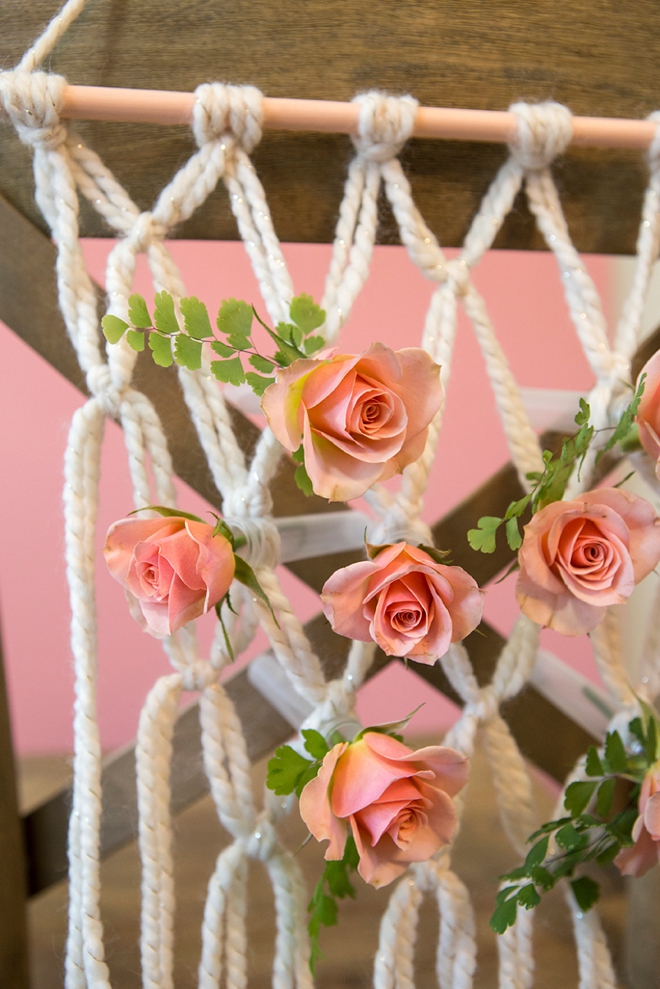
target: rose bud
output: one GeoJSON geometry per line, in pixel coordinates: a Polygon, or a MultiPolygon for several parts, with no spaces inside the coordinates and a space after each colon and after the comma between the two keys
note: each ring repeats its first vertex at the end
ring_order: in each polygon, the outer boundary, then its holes
{"type": "Polygon", "coordinates": [[[425,551],[403,542],[382,549],[374,559],[356,563],[335,572],[324,585],[321,596],[324,612],[336,632],[353,639],[376,642],[386,654],[404,657],[426,664],[432,664],[447,652],[450,643],[461,640],[476,628],[481,620],[484,604],[484,592],[480,590],[474,579],[461,568],[438,563],[425,551]]]}
{"type": "Polygon", "coordinates": [[[522,612],[532,620],[566,635],[578,635],[593,630],[602,619],[608,606],[623,603],[630,595],[634,587],[655,568],[660,559],[660,521],[649,502],[629,492],[612,488],[601,488],[587,493],[572,501],[552,503],[536,513],[525,527],[523,543],[519,553],[520,572],[516,588],[516,596],[522,612]]]}
{"type": "Polygon", "coordinates": [[[452,799],[467,782],[468,762],[460,753],[449,747],[430,746],[414,751],[389,735],[367,730],[356,742],[340,742],[327,753],[317,776],[303,788],[300,799],[300,816],[316,839],[331,841],[325,853],[325,860],[338,860],[342,858],[349,833],[353,835],[359,856],[358,870],[363,879],[375,887],[387,885],[403,873],[409,863],[427,861],[440,847],[452,841],[457,825],[457,815],[452,799]]]}
{"type": "Polygon", "coordinates": [[[656,476],[660,479],[660,351],[657,351],[644,366],[639,376],[646,374],[643,393],[640,402],[636,418],[639,432],[639,440],[646,452],[655,463],[656,476]]]}
{"type": "Polygon", "coordinates": [[[614,860],[622,875],[642,876],[653,866],[660,862],[660,763],[656,763],[646,774],[641,787],[638,806],[639,814],[633,826],[632,837],[635,843],[632,847],[622,849],[614,860]]]}
{"type": "Polygon", "coordinates": [[[382,344],[376,343],[360,355],[338,354],[331,350],[317,359],[298,360],[277,373],[277,381],[266,389],[261,404],[272,432],[285,448],[294,453],[303,444],[305,466],[315,493],[332,501],[346,501],[361,496],[375,483],[389,478],[420,457],[425,445],[428,427],[441,406],[442,394],[438,366],[423,349],[409,348],[395,352],[382,344]]]}
{"type": "Polygon", "coordinates": [[[124,519],[113,524],[108,531],[104,553],[110,574],[124,586],[132,615],[146,631],[158,638],[168,635],[204,614],[225,596],[233,580],[235,567],[233,547],[223,534],[214,534],[214,526],[181,517],[161,517],[153,519],[124,519]]]}

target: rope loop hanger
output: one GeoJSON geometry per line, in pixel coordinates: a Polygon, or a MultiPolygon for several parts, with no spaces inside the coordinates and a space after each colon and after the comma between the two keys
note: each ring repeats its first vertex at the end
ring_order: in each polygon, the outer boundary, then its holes
{"type": "Polygon", "coordinates": [[[192,128],[195,139],[199,147],[223,137],[231,135],[249,155],[262,139],[263,107],[263,94],[254,86],[235,86],[218,83],[200,85],[195,91],[195,99],[192,116],[192,128]]]}
{"type": "MultiPolygon", "coordinates": [[[[94,591],[94,542],[103,418],[115,415],[124,427],[136,505],[176,503],[167,443],[154,409],[131,385],[134,357],[119,348],[108,348],[107,364],[99,350],[96,305],[79,247],[76,185],[121,236],[107,268],[111,307],[121,316],[132,288],[137,252],[146,252],[157,290],[167,289],[177,301],[186,293],[165,241],[171,227],[199,207],[219,181],[223,182],[272,319],[286,318],[294,287],[271,220],[264,190],[249,159],[267,124],[269,103],[255,87],[205,83],[191,96],[190,119],[197,148],[149,210],[141,212],[94,153],[69,135],[64,119],[69,89],[63,79],[34,71],[84,3],[70,0],[15,72],[0,74],[0,101],[22,139],[35,150],[37,195],[57,241],[60,297],[68,328],[94,397],[76,414],[67,452],[67,542],[77,682],[74,810],[71,821],[71,898],[66,989],[110,989],[99,906],[100,750],[96,720],[96,633],[94,591]]],[[[383,181],[410,258],[436,285],[424,329],[423,345],[443,366],[443,382],[447,388],[459,298],[478,337],[507,437],[521,475],[536,466],[540,451],[505,356],[470,271],[491,244],[524,179],[540,227],[567,277],[566,295],[581,341],[599,379],[602,418],[609,416],[615,398],[612,381],[640,338],[639,314],[657,252],[657,153],[650,153],[652,176],[640,234],[639,265],[623,345],[600,347],[607,337],[599,301],[570,239],[549,168],[575,133],[576,121],[559,104],[513,105],[518,131],[507,131],[511,154],[484,198],[460,256],[447,264],[437,239],[420,214],[397,156],[425,116],[413,97],[370,92],[354,100],[355,150],[341,204],[326,291],[326,340],[334,341],[368,275],[378,220],[377,197],[383,181]]],[[[273,982],[277,989],[311,988],[305,914],[307,898],[295,859],[278,843],[276,821],[291,805],[268,796],[259,810],[251,792],[249,761],[240,722],[217,677],[227,658],[219,646],[205,659],[190,626],[163,642],[174,671],[157,681],[147,698],[138,729],[140,844],[143,863],[142,948],[144,986],[167,989],[173,984],[174,881],[169,806],[170,744],[182,690],[199,690],[205,764],[219,819],[235,840],[217,859],[204,917],[200,987],[215,989],[226,971],[229,989],[244,989],[248,977],[245,934],[247,858],[266,863],[275,889],[277,929],[273,982]]],[[[280,551],[269,488],[281,450],[266,430],[248,467],[236,441],[222,396],[204,369],[179,376],[190,412],[224,502],[225,518],[246,540],[245,553],[256,569],[279,620],[277,625],[247,593],[236,592],[243,614],[227,623],[237,653],[251,642],[259,618],[290,684],[315,708],[308,722],[324,730],[354,716],[355,692],[374,658],[373,644],[354,643],[342,677],[329,682],[274,574],[280,551]]],[[[527,768],[498,710],[501,702],[521,690],[535,662],[539,628],[519,619],[488,686],[479,688],[465,650],[455,646],[443,663],[466,707],[447,740],[471,755],[480,731],[488,750],[504,828],[519,851],[535,817],[527,768]]],[[[449,846],[397,885],[384,915],[374,978],[377,989],[413,989],[415,925],[424,891],[436,896],[441,913],[438,973],[442,989],[470,989],[476,958],[475,924],[468,891],[452,870],[449,846]]],[[[375,489],[371,500],[385,537],[431,542],[421,512],[442,420],[437,417],[420,461],[405,470],[399,494],[375,489]]],[[[595,914],[584,924],[572,904],[583,989],[603,989],[611,984],[611,964],[595,914]]],[[[500,986],[526,988],[531,980],[531,917],[526,916],[501,943],[500,986]]],[[[622,659],[613,621],[594,642],[604,679],[619,685],[622,659]]]]}
{"type": "Polygon", "coordinates": [[[66,85],[66,79],[62,76],[44,72],[15,71],[0,71],[0,106],[6,117],[13,125],[19,137],[23,143],[34,148],[38,147],[48,150],[55,150],[65,142],[67,135],[66,125],[61,121],[61,116],[66,85]]]}

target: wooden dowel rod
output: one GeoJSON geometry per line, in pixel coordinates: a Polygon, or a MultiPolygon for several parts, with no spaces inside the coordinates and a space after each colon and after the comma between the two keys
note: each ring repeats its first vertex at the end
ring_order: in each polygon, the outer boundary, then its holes
{"type": "MultiPolygon", "coordinates": [[[[190,123],[195,98],[193,93],[80,86],[68,86],[65,91],[63,113],[64,118],[183,125],[190,123]]],[[[419,107],[413,135],[419,137],[490,142],[507,142],[515,132],[515,116],[508,112],[449,108],[419,107]]],[[[354,134],[357,130],[358,107],[350,102],[273,98],[265,97],[264,102],[264,128],[274,130],[309,131],[354,134]]],[[[591,117],[574,117],[572,143],[583,146],[645,149],[649,147],[655,132],[655,124],[649,121],[591,117]]]]}

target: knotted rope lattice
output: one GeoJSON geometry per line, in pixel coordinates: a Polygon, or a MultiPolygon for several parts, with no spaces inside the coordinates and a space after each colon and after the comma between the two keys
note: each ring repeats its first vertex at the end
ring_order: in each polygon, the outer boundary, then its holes
{"type": "MultiPolygon", "coordinates": [[[[293,289],[262,187],[248,156],[261,139],[262,97],[257,89],[212,83],[197,88],[192,127],[197,149],[159,196],[152,210],[141,213],[104,164],[60,119],[64,78],[36,70],[85,2],[70,0],[14,72],[0,73],[0,105],[22,141],[33,149],[36,197],[58,247],[57,276],[61,310],[92,396],[73,416],[65,462],[66,559],[72,610],[72,647],[76,671],[74,794],[69,836],[70,900],[66,968],[66,989],[110,989],[99,907],[100,747],[96,715],[96,612],[94,586],[94,540],[104,419],[110,415],[123,426],[136,507],[176,504],[171,461],[161,423],[150,401],[131,385],[136,355],[124,342],[101,351],[95,292],[83,261],[78,229],[79,193],[86,197],[119,238],[108,259],[106,278],[110,312],[125,317],[139,253],[146,253],[156,291],[167,290],[177,303],[186,293],[166,242],[168,230],[192,214],[222,180],[271,319],[286,319],[293,289]]],[[[641,339],[641,316],[659,240],[660,134],[649,153],[650,181],[643,207],[634,280],[612,347],[597,292],[570,239],[549,167],[571,139],[571,112],[555,103],[513,105],[519,127],[509,155],[485,196],[458,257],[449,262],[418,210],[397,156],[412,132],[417,102],[373,92],[358,96],[359,131],[344,190],[323,301],[326,341],[335,341],[367,276],[376,235],[378,193],[383,185],[411,260],[436,286],[425,322],[422,344],[441,366],[446,395],[460,302],[475,329],[519,479],[541,467],[541,452],[504,353],[469,273],[491,245],[523,184],[541,232],[557,260],[569,311],[597,382],[589,398],[597,426],[611,425],[619,414],[633,354],[641,339]]],[[[172,988],[174,892],[169,791],[172,731],[182,690],[199,690],[204,763],[220,821],[234,840],[217,859],[204,912],[199,986],[244,989],[247,983],[246,940],[248,859],[264,861],[273,883],[278,918],[273,984],[278,989],[311,988],[305,915],[306,893],[296,860],[279,842],[275,824],[291,805],[267,792],[262,810],[254,806],[246,748],[239,719],[217,676],[229,658],[219,636],[208,659],[201,657],[193,625],[163,642],[174,671],[153,685],[140,718],[137,753],[140,852],[142,861],[142,984],[153,989],[172,988]]],[[[234,652],[244,651],[260,623],[293,688],[315,708],[306,724],[324,730],[354,717],[354,697],[373,660],[374,646],[354,642],[342,677],[329,683],[273,571],[279,552],[269,488],[281,451],[269,429],[264,430],[249,466],[237,443],[222,394],[208,374],[179,368],[181,387],[231,527],[246,536],[246,551],[278,619],[241,587],[233,592],[240,616],[226,615],[234,652]]],[[[479,688],[464,648],[455,644],[441,662],[465,707],[446,740],[470,756],[481,731],[491,765],[505,831],[518,854],[535,822],[530,780],[521,756],[498,707],[520,690],[532,670],[538,645],[538,628],[521,617],[500,656],[490,685],[479,688]]],[[[441,916],[437,971],[441,989],[468,989],[476,966],[475,922],[468,891],[451,867],[451,848],[443,848],[431,861],[414,866],[395,888],[383,919],[374,975],[376,989],[413,989],[413,948],[423,894],[435,895],[441,916]]],[[[405,469],[396,495],[377,485],[368,496],[378,516],[373,538],[431,542],[420,514],[443,413],[432,423],[423,457],[405,469]]],[[[578,950],[581,989],[600,989],[614,985],[611,962],[595,912],[583,917],[569,894],[578,950]]],[[[500,986],[525,989],[532,983],[531,913],[525,913],[500,941],[500,986]]],[[[604,682],[621,703],[630,704],[615,615],[592,636],[604,682]]],[[[648,653],[657,680],[660,631],[652,629],[648,653]]],[[[581,483],[589,484],[589,462],[581,483]]]]}

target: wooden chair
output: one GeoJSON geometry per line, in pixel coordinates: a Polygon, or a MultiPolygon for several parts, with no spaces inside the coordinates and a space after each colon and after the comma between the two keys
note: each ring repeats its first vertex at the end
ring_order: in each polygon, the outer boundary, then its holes
{"type": "MultiPolygon", "coordinates": [[[[348,100],[357,90],[376,87],[393,92],[413,92],[423,103],[501,109],[517,98],[560,100],[580,114],[638,117],[656,108],[653,99],[656,69],[652,43],[659,33],[654,3],[584,5],[583,0],[494,5],[487,0],[427,4],[422,0],[384,0],[375,6],[355,0],[329,6],[321,0],[298,4],[202,0],[183,8],[172,0],[117,4],[98,0],[81,17],[55,51],[49,66],[73,82],[186,90],[212,77],[254,83],[270,95],[348,100]]],[[[55,252],[34,201],[29,154],[7,127],[0,142],[0,319],[83,392],[85,385],[59,315],[53,272],[55,252]]],[[[4,681],[0,679],[0,986],[28,986],[25,899],[66,876],[67,788],[19,822],[4,681]]],[[[331,241],[349,150],[348,139],[339,135],[270,133],[253,157],[268,193],[276,228],[283,241],[331,241]]],[[[580,251],[623,254],[633,252],[645,172],[638,152],[571,149],[561,169],[562,199],[575,245],[580,251]]],[[[419,140],[403,151],[418,205],[445,246],[459,245],[485,188],[506,154],[500,146],[419,140]]],[[[192,146],[184,128],[80,123],[81,130],[139,203],[147,207],[192,146]]],[[[530,686],[503,711],[524,754],[559,781],[592,738],[530,686]]],[[[173,375],[139,360],[136,386],[150,397],[163,421],[177,474],[216,507],[221,505],[173,375]]],[[[453,545],[455,561],[485,584],[512,559],[504,545],[492,556],[474,554],[463,533],[481,514],[499,514],[521,493],[512,465],[507,465],[433,528],[437,545],[453,545]]],[[[103,856],[135,837],[137,817],[132,752],[123,752],[104,766],[103,856]]],[[[230,680],[229,691],[244,724],[251,758],[258,759],[291,736],[292,727],[241,672],[230,680]]],[[[176,730],[172,789],[174,810],[179,811],[206,792],[194,705],[182,714],[176,730]]],[[[13,65],[53,11],[53,0],[7,0],[0,11],[3,65],[13,65]]],[[[234,220],[219,194],[177,231],[184,238],[236,239],[234,220]]],[[[346,510],[300,494],[287,460],[273,488],[276,516],[346,510]]],[[[522,200],[494,243],[499,248],[534,249],[542,246],[532,218],[522,200]]],[[[480,681],[486,683],[503,640],[486,623],[467,642],[480,681]]],[[[358,558],[344,553],[288,564],[294,573],[317,591],[332,571],[358,558]]],[[[346,644],[318,617],[306,627],[330,669],[344,661],[346,644]]],[[[254,445],[257,428],[235,411],[235,429],[245,449],[254,445]]],[[[417,670],[436,689],[457,700],[439,667],[417,670]]],[[[83,235],[108,236],[99,216],[83,211],[83,235]]],[[[384,210],[379,242],[396,242],[392,218],[384,210]]],[[[660,345],[658,332],[638,356],[639,364],[660,345]]],[[[371,673],[389,662],[381,654],[371,673]]]]}

